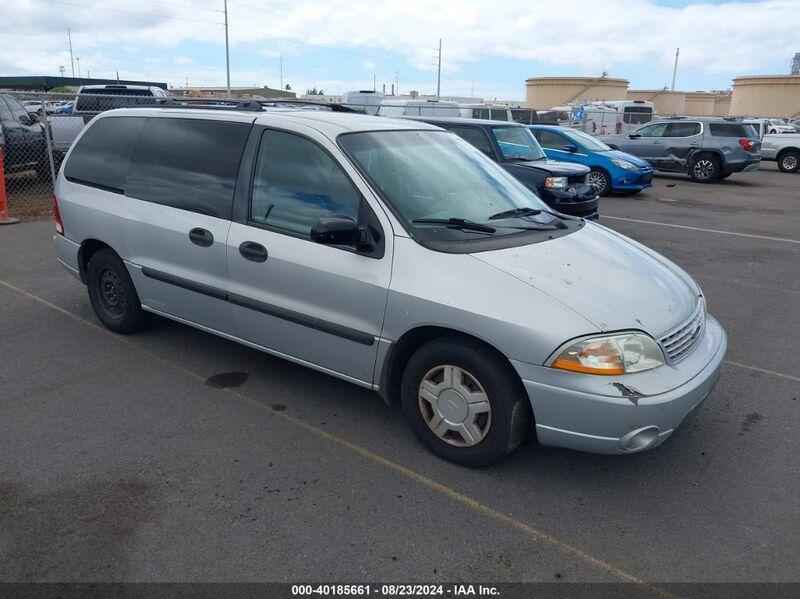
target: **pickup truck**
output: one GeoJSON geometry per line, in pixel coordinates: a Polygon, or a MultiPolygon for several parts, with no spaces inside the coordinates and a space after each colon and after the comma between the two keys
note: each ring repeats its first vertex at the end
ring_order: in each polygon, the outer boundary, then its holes
{"type": "Polygon", "coordinates": [[[779,169],[784,172],[798,172],[800,169],[800,134],[793,134],[786,133],[782,134],[768,134],[763,137],[761,151],[762,160],[776,161],[779,169]]]}

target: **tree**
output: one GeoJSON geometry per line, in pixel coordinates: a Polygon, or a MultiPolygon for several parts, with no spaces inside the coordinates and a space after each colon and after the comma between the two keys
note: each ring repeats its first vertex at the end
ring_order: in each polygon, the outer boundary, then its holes
{"type": "Polygon", "coordinates": [[[288,82],[285,86],[285,90],[287,91],[291,91],[291,86],[288,82]]]}
{"type": "Polygon", "coordinates": [[[321,89],[318,90],[315,86],[306,90],[306,95],[324,95],[324,91],[321,89]]]}

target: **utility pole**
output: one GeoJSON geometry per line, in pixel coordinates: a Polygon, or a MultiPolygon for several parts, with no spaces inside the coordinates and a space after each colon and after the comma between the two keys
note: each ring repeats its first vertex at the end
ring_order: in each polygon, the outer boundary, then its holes
{"type": "Polygon", "coordinates": [[[73,77],[74,79],[75,75],[75,68],[73,56],[73,50],[71,40],[71,32],[69,28],[68,29],[68,37],[70,53],[72,78],[73,77]]]}
{"type": "Polygon", "coordinates": [[[58,67],[58,69],[62,78],[63,78],[65,71],[65,67],[62,65],[58,67]]]}
{"type": "Polygon", "coordinates": [[[117,69],[116,71],[116,80],[118,84],[120,80],[119,76],[119,73],[117,69]]]}
{"type": "Polygon", "coordinates": [[[470,98],[474,98],[474,80],[472,77],[470,80],[470,98]]]}
{"type": "Polygon", "coordinates": [[[227,0],[224,0],[224,14],[225,36],[226,67],[226,97],[229,98],[231,94],[230,89],[230,71],[229,48],[228,14],[227,0]]]}
{"type": "Polygon", "coordinates": [[[438,48],[438,57],[437,80],[437,94],[436,92],[437,101],[440,97],[441,69],[442,51],[442,40],[440,37],[438,48]]]}
{"type": "Polygon", "coordinates": [[[679,48],[676,49],[676,50],[674,66],[672,82],[671,90],[673,91],[675,90],[677,70],[678,65],[679,53],[679,48]]]}
{"type": "Polygon", "coordinates": [[[81,78],[80,62],[80,58],[79,57],[75,57],[75,59],[77,63],[78,73],[78,77],[81,78]]]}
{"type": "Polygon", "coordinates": [[[283,78],[283,67],[282,54],[280,54],[278,60],[279,60],[280,82],[280,89],[282,90],[284,89],[283,78]]]}
{"type": "Polygon", "coordinates": [[[377,91],[376,90],[376,75],[377,74],[373,73],[373,92],[377,91]]]}
{"type": "Polygon", "coordinates": [[[87,79],[91,79],[90,71],[87,68],[87,79]]]}
{"type": "Polygon", "coordinates": [[[396,93],[399,97],[400,94],[399,85],[399,69],[396,69],[396,93]]]}

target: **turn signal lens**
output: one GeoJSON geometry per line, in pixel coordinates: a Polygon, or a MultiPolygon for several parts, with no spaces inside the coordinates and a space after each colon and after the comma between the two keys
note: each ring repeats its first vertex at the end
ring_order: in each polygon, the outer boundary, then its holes
{"type": "Polygon", "coordinates": [[[559,352],[549,365],[562,370],[592,374],[607,375],[620,375],[652,369],[665,363],[663,351],[654,340],[644,333],[631,332],[604,336],[595,336],[575,341],[559,352]]]}

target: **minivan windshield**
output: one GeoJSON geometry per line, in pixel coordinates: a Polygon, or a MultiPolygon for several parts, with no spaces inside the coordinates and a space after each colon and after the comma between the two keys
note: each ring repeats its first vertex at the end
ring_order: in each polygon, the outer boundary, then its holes
{"type": "Polygon", "coordinates": [[[462,226],[451,222],[449,228],[458,230],[453,232],[465,236],[498,236],[550,226],[560,218],[550,213],[545,203],[484,154],[455,135],[443,131],[401,130],[350,133],[339,136],[339,143],[356,165],[373,183],[386,201],[410,227],[428,229],[434,224],[431,220],[453,220],[468,221],[469,225],[481,223],[491,227],[462,226]],[[507,216],[498,219],[497,214],[510,212],[507,216]]]}
{"type": "Polygon", "coordinates": [[[491,128],[494,134],[504,160],[523,160],[530,161],[542,159],[545,155],[541,147],[534,137],[526,127],[518,127],[499,126],[491,128]]]}

